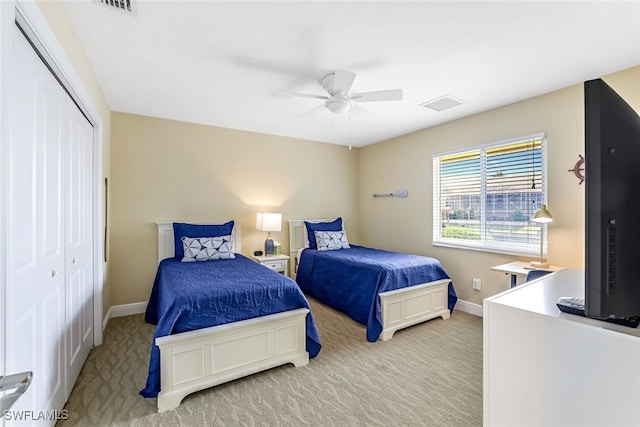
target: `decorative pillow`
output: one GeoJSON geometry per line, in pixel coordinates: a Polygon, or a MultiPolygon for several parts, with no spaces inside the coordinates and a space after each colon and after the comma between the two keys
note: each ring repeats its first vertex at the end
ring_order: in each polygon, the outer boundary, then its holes
{"type": "Polygon", "coordinates": [[[309,245],[310,249],[316,249],[317,247],[314,231],[343,231],[342,217],[338,217],[336,220],[329,222],[321,222],[315,223],[304,221],[307,230],[309,245]]]}
{"type": "Polygon", "coordinates": [[[186,262],[206,261],[210,260],[231,259],[236,257],[232,250],[232,235],[225,236],[192,238],[186,237],[182,237],[184,256],[181,261],[186,262]]]}
{"type": "Polygon", "coordinates": [[[346,232],[342,231],[315,231],[315,236],[317,244],[317,250],[320,251],[333,250],[346,249],[350,248],[349,244],[347,239],[346,232]]]}
{"type": "Polygon", "coordinates": [[[196,238],[203,236],[218,237],[231,235],[234,227],[234,221],[230,221],[226,223],[218,225],[207,225],[183,223],[173,223],[174,235],[174,249],[176,258],[182,258],[184,255],[182,237],[196,238]]]}

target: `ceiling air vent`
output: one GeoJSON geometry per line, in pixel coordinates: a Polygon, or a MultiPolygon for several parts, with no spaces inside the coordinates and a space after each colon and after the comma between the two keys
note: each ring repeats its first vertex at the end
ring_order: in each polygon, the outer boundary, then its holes
{"type": "Polygon", "coordinates": [[[450,95],[445,95],[418,105],[437,111],[441,111],[460,105],[465,102],[450,95]]]}
{"type": "Polygon", "coordinates": [[[131,16],[136,16],[136,7],[135,0],[94,0],[94,3],[101,5],[110,9],[119,11],[127,14],[131,16]]]}

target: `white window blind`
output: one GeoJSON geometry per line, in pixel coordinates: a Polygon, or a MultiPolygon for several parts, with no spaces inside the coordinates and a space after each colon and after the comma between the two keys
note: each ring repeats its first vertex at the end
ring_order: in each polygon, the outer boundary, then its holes
{"type": "Polygon", "coordinates": [[[434,216],[432,244],[520,255],[539,255],[541,232],[546,233],[545,226],[530,221],[537,209],[546,202],[546,133],[540,133],[462,151],[433,155],[434,216]]]}

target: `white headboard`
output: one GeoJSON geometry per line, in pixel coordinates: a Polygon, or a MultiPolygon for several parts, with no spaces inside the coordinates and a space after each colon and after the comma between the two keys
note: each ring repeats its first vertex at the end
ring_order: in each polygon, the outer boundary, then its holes
{"type": "MultiPolygon", "coordinates": [[[[306,228],[304,224],[304,220],[311,223],[326,222],[330,222],[335,220],[337,218],[331,218],[329,219],[316,219],[294,220],[289,220],[289,233],[290,263],[289,263],[292,275],[293,276],[297,270],[298,261],[296,257],[299,249],[308,247],[308,237],[306,228]]],[[[345,219],[343,217],[343,228],[345,219]]]]}
{"type": "MultiPolygon", "coordinates": [[[[158,236],[158,263],[164,259],[175,257],[174,235],[173,228],[173,222],[157,222],[158,236]]],[[[240,253],[241,251],[241,222],[235,221],[233,231],[232,229],[233,244],[232,248],[233,252],[240,253]]],[[[205,225],[221,225],[229,221],[217,221],[204,223],[196,222],[192,222],[192,224],[205,225]]],[[[205,238],[209,236],[201,236],[205,238]]]]}

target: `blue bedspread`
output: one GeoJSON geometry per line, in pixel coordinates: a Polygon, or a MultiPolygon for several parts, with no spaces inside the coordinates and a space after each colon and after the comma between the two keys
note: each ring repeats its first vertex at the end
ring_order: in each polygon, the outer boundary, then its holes
{"type": "MultiPolygon", "coordinates": [[[[379,293],[441,279],[450,279],[439,261],[433,258],[374,249],[351,244],[351,249],[324,251],[305,249],[302,253],[298,267],[296,280],[302,289],[310,295],[346,314],[354,320],[367,326],[367,340],[375,343],[382,330],[381,311],[379,293]]],[[[451,282],[448,288],[448,308],[452,312],[458,297],[451,282]]]]}
{"type": "MultiPolygon", "coordinates": [[[[257,317],[300,308],[309,308],[308,301],[294,281],[237,253],[235,259],[185,263],[173,258],[163,260],[159,265],[152,291],[145,315],[145,321],[157,325],[154,338],[257,317]]],[[[146,387],[139,393],[145,397],[156,397],[160,390],[160,356],[159,347],[152,345],[148,377],[146,387]]],[[[312,359],[319,353],[321,346],[319,336],[312,314],[308,312],[306,320],[306,349],[312,359]]]]}

